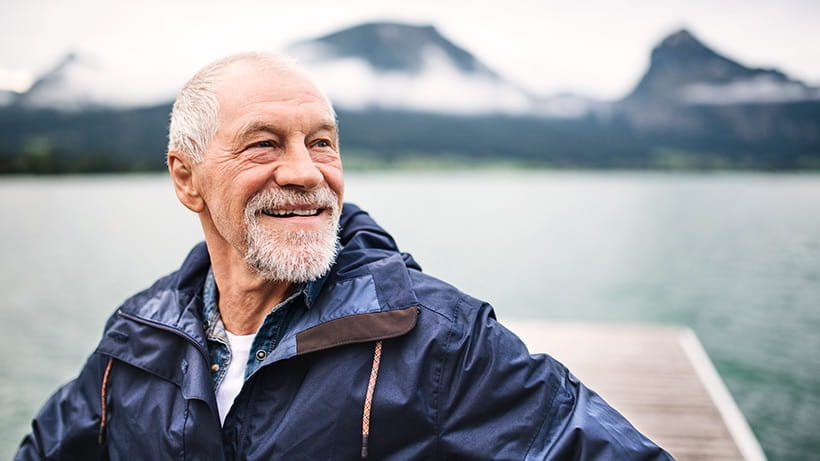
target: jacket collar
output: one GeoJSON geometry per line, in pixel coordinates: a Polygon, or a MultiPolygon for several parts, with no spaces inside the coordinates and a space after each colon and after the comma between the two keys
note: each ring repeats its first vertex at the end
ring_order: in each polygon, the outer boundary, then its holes
{"type": "MultiPolygon", "coordinates": [[[[270,362],[345,344],[374,341],[403,335],[412,330],[416,322],[418,301],[411,287],[408,268],[419,269],[412,257],[399,251],[392,237],[355,205],[345,204],[340,223],[340,240],[342,248],[333,267],[310,309],[295,320],[275,351],[265,361],[270,362]]],[[[128,357],[128,362],[168,377],[178,376],[178,369],[158,370],[157,355],[180,354],[175,348],[159,347],[157,336],[149,333],[159,329],[185,339],[199,350],[207,367],[208,356],[202,316],[202,289],[211,263],[205,243],[200,243],[193,248],[178,271],[157,281],[151,288],[129,299],[107,325],[107,333],[99,347],[100,351],[124,360],[128,357]],[[136,321],[146,327],[137,334],[120,325],[125,321],[136,321]]],[[[169,356],[163,363],[178,364],[179,360],[169,356]]]]}

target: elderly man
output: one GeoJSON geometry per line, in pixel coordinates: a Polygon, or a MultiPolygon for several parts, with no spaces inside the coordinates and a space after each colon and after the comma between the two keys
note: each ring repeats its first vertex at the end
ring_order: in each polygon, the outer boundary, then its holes
{"type": "Polygon", "coordinates": [[[171,116],[168,166],[178,199],[200,218],[206,242],[195,247],[179,270],[126,301],[108,321],[101,341],[76,379],[58,391],[38,414],[15,459],[241,460],[458,459],[592,459],[637,460],[671,459],[548,355],[530,356],[522,342],[496,321],[491,307],[420,271],[412,256],[399,252],[392,238],[362,211],[342,202],[344,187],[335,114],[325,95],[289,60],[262,54],[243,54],[222,59],[198,72],[179,94],[171,116]]]}

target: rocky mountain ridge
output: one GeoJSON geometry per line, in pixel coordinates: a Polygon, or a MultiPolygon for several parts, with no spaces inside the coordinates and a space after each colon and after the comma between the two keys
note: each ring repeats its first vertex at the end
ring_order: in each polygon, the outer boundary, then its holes
{"type": "Polygon", "coordinates": [[[820,90],[790,78],[776,69],[750,68],[717,53],[702,43],[687,30],[681,30],[668,36],[652,51],[650,67],[632,92],[625,98],[624,102],[651,102],[655,103],[723,105],[727,104],[792,102],[820,99],[820,90]]]}

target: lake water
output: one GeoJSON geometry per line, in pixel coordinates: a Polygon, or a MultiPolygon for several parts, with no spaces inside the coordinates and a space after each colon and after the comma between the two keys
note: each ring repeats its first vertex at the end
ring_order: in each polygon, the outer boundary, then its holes
{"type": "MultiPolygon", "coordinates": [[[[367,209],[426,270],[493,304],[500,319],[529,318],[610,322],[682,324],[691,327],[699,337],[771,460],[806,460],[820,453],[820,175],[524,172],[402,173],[348,173],[346,197],[367,209]]],[[[200,236],[197,218],[177,203],[165,175],[50,178],[0,178],[0,335],[5,341],[0,366],[0,459],[11,455],[39,406],[57,385],[73,377],[98,340],[105,318],[124,298],[152,282],[158,275],[173,271],[200,236]]]]}

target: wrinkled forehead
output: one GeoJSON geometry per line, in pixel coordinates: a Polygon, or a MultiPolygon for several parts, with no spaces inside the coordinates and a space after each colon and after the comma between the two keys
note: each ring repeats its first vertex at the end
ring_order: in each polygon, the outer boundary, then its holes
{"type": "Polygon", "coordinates": [[[306,73],[297,68],[285,68],[264,62],[237,62],[226,68],[215,80],[215,93],[221,109],[226,109],[240,107],[258,102],[280,102],[291,101],[303,104],[315,104],[322,108],[331,119],[335,120],[335,112],[329,99],[310,78],[306,73]]]}

